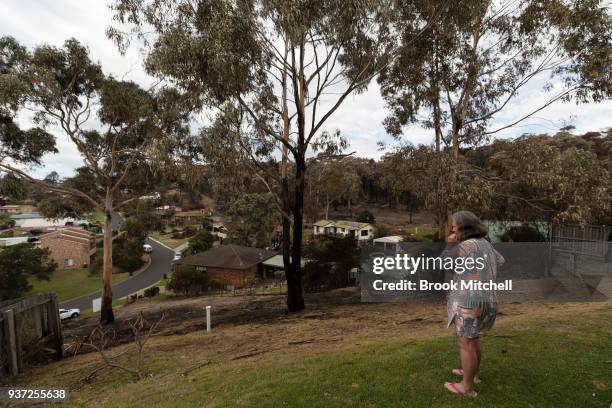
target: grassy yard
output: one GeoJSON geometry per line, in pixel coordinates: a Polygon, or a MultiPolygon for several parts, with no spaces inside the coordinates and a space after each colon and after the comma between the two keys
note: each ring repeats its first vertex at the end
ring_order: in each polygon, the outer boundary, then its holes
{"type": "MultiPolygon", "coordinates": [[[[91,276],[87,269],[73,269],[71,270],[57,270],[51,276],[49,281],[39,280],[32,278],[29,281],[33,288],[29,293],[50,292],[57,292],[60,301],[65,301],[100,290],[101,288],[101,276],[91,276]]],[[[125,280],[129,277],[129,273],[113,274],[113,283],[117,283],[125,280]]]]}
{"type": "MultiPolygon", "coordinates": [[[[343,407],[347,406],[388,407],[608,407],[612,400],[610,322],[609,304],[603,303],[579,315],[559,313],[545,320],[511,320],[484,338],[482,382],[477,388],[479,396],[474,400],[457,397],[444,390],[442,382],[455,379],[449,371],[459,363],[454,338],[449,335],[402,341],[380,337],[377,343],[363,343],[329,352],[314,348],[286,346],[276,352],[206,364],[201,354],[208,341],[205,333],[193,333],[187,336],[158,337],[145,362],[147,377],[139,382],[129,375],[116,371],[106,373],[93,381],[71,389],[70,406],[95,406],[122,407],[146,406],[167,407],[343,407]]],[[[36,373],[30,373],[27,383],[52,384],[64,372],[73,372],[76,367],[88,371],[93,358],[90,354],[77,362],[62,362],[62,367],[46,367],[36,373]]],[[[246,354],[261,345],[244,343],[242,352],[246,354]]]]}
{"type": "Polygon", "coordinates": [[[158,231],[150,232],[149,236],[158,241],[174,249],[187,242],[188,242],[189,238],[185,238],[175,239],[170,236],[173,235],[169,232],[163,234],[158,231]]]}

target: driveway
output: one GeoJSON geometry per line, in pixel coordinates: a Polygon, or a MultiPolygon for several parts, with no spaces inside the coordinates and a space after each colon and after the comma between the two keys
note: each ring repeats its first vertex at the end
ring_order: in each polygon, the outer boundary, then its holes
{"type": "MultiPolygon", "coordinates": [[[[128,295],[151,285],[155,283],[162,278],[164,273],[169,273],[172,259],[174,255],[174,251],[149,239],[145,241],[153,247],[153,252],[150,253],[151,259],[151,264],[147,269],[135,276],[112,286],[114,300],[128,295]]],[[[61,303],[59,307],[66,308],[79,308],[82,310],[92,309],[92,300],[101,296],[102,291],[82,296],[78,298],[61,303]]]]}

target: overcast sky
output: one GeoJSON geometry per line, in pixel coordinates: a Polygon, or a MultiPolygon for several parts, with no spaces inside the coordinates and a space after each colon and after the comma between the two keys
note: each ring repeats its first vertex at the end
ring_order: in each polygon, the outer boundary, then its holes
{"type": "MultiPolygon", "coordinates": [[[[93,60],[100,62],[105,72],[120,78],[132,80],[144,86],[152,82],[143,71],[141,64],[142,57],[136,49],[131,48],[126,56],[121,56],[112,42],[105,37],[105,30],[112,19],[107,0],[1,0],[0,5],[0,35],[12,35],[22,44],[30,47],[43,43],[59,46],[68,38],[75,37],[89,48],[93,60]]],[[[326,130],[339,129],[349,138],[352,150],[356,151],[358,156],[379,158],[382,153],[378,149],[377,142],[387,142],[391,140],[385,133],[382,122],[388,113],[375,82],[366,93],[349,97],[341,107],[327,123],[326,130]]],[[[606,103],[579,105],[558,103],[547,108],[519,126],[502,131],[495,137],[514,137],[526,132],[553,132],[562,126],[570,124],[576,126],[576,131],[600,130],[612,126],[612,101],[606,103]]],[[[44,166],[32,172],[40,178],[54,169],[63,176],[70,176],[74,168],[82,165],[82,160],[76,149],[56,127],[48,130],[57,136],[59,153],[45,157],[44,166]]],[[[541,84],[534,84],[513,101],[493,123],[492,128],[504,126],[537,107],[547,98],[541,91],[541,84]]],[[[432,142],[432,131],[413,126],[405,130],[405,139],[415,144],[432,142]]],[[[19,119],[21,125],[26,128],[31,120],[27,115],[21,115],[19,119]]]]}

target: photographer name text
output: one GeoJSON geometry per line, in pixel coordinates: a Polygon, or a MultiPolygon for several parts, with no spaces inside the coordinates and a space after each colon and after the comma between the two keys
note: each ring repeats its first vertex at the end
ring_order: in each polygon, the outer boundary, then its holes
{"type": "Polygon", "coordinates": [[[512,291],[512,280],[505,280],[502,282],[487,281],[467,280],[444,282],[431,282],[427,280],[419,280],[418,282],[405,280],[401,280],[396,282],[385,282],[382,280],[375,280],[373,283],[373,289],[377,291],[413,291],[417,290],[424,291],[455,291],[459,290],[482,291],[512,291]]]}

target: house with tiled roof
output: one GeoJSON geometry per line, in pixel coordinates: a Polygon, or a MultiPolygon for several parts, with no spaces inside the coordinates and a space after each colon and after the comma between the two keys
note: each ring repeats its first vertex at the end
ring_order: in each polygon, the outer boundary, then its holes
{"type": "Polygon", "coordinates": [[[59,269],[70,269],[85,268],[89,266],[92,257],[96,251],[95,236],[91,233],[83,229],[73,228],[64,228],[39,236],[38,239],[38,245],[42,248],[49,248],[51,257],[57,264],[59,269]]]}
{"type": "Polygon", "coordinates": [[[213,279],[221,282],[226,285],[238,287],[246,286],[252,280],[265,277],[263,262],[277,255],[277,252],[269,250],[235,245],[222,245],[206,251],[182,258],[174,262],[174,269],[188,267],[192,267],[206,275],[209,279],[213,279]]]}

